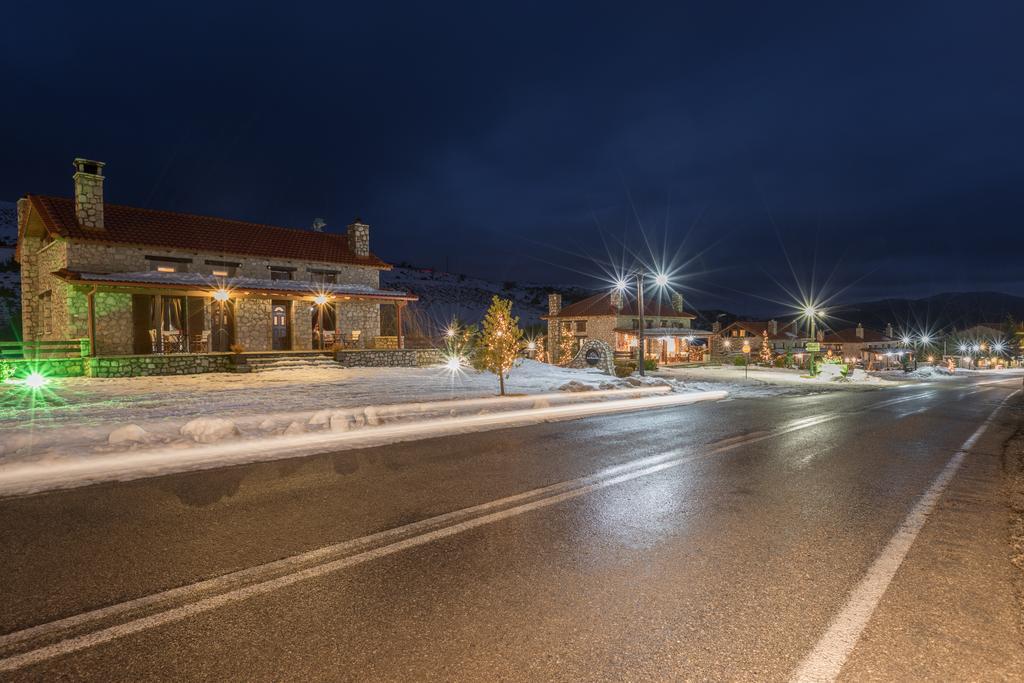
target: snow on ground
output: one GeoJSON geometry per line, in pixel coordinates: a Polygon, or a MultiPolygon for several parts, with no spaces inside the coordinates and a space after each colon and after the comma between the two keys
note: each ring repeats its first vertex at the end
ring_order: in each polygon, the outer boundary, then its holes
{"type": "Polygon", "coordinates": [[[444,368],[349,368],[325,366],[293,368],[246,374],[223,373],[166,377],[57,379],[35,394],[20,386],[0,385],[0,468],[15,463],[60,459],[88,452],[112,452],[129,448],[175,446],[184,447],[239,437],[261,438],[323,430],[344,431],[410,419],[420,420],[516,408],[547,407],[556,403],[619,399],[661,392],[680,393],[692,390],[680,383],[657,378],[613,378],[594,370],[575,370],[524,360],[505,383],[510,397],[495,399],[498,387],[497,376],[468,369],[454,372],[444,368]],[[514,395],[529,397],[518,401],[514,395]]]}
{"type": "Polygon", "coordinates": [[[727,389],[731,397],[741,397],[802,394],[836,390],[862,390],[898,386],[899,382],[877,377],[855,368],[845,380],[841,378],[838,365],[823,363],[819,376],[812,378],[807,376],[805,371],[781,368],[771,368],[750,366],[745,377],[744,367],[731,365],[675,368],[666,368],[658,371],[657,375],[684,382],[688,388],[702,390],[727,389]]]}

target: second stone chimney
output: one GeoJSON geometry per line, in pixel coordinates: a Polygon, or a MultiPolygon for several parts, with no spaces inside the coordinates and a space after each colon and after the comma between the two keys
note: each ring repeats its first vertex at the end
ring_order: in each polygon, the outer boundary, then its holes
{"type": "Polygon", "coordinates": [[[856,337],[859,339],[864,339],[864,329],[862,324],[859,322],[855,330],[856,337]]]}
{"type": "Polygon", "coordinates": [[[618,313],[623,307],[624,295],[622,291],[614,288],[610,294],[610,302],[613,309],[618,313]]]}
{"type": "Polygon", "coordinates": [[[74,183],[74,197],[76,218],[81,227],[93,230],[104,230],[103,168],[105,163],[76,157],[74,161],[75,173],[73,177],[74,183]]]}
{"type": "Polygon", "coordinates": [[[769,335],[774,337],[778,335],[778,324],[777,320],[773,319],[768,322],[768,329],[769,335]]]}
{"type": "Polygon", "coordinates": [[[885,328],[885,336],[891,339],[894,337],[894,332],[892,324],[888,323],[885,328]]]}
{"type": "Polygon", "coordinates": [[[673,292],[671,296],[671,301],[673,310],[678,313],[683,313],[684,302],[682,294],[678,292],[673,292]]]}
{"type": "Polygon", "coordinates": [[[353,254],[359,257],[368,257],[370,252],[369,249],[369,225],[364,223],[357,217],[347,228],[347,235],[348,247],[353,254]]]}
{"type": "Polygon", "coordinates": [[[560,312],[562,305],[562,296],[558,293],[549,293],[548,298],[548,315],[556,315],[560,312]]]}

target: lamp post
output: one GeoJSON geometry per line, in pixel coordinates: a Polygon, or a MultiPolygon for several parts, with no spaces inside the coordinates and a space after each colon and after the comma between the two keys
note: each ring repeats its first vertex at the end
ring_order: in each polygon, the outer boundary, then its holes
{"type": "Polygon", "coordinates": [[[317,307],[317,329],[319,333],[319,349],[324,350],[323,310],[323,306],[327,303],[327,296],[320,294],[313,299],[317,307]]]}
{"type": "MultiPolygon", "coordinates": [[[[617,280],[615,288],[623,293],[628,287],[627,277],[635,277],[637,290],[638,336],[638,371],[641,376],[645,376],[645,323],[644,300],[644,272],[638,269],[632,273],[617,280]]],[[[670,281],[667,274],[659,273],[654,276],[654,283],[659,287],[666,287],[670,281]]]]}
{"type": "MultiPolygon", "coordinates": [[[[819,312],[812,306],[808,306],[804,309],[804,313],[809,319],[809,334],[812,344],[817,345],[815,330],[816,317],[819,312]]],[[[816,376],[816,358],[815,347],[811,346],[808,350],[809,354],[808,368],[810,377],[816,376]]]]}
{"type": "Polygon", "coordinates": [[[751,348],[748,342],[744,341],[742,348],[742,351],[745,355],[745,362],[744,369],[745,367],[744,377],[745,381],[748,378],[749,360],[751,348]]]}

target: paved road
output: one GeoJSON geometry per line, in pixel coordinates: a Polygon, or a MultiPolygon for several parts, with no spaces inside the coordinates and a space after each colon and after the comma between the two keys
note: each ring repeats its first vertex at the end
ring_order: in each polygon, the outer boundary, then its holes
{"type": "Polygon", "coordinates": [[[1017,393],[964,452],[963,447],[1019,384],[978,378],[881,391],[735,400],[482,433],[2,500],[0,503],[0,675],[15,679],[168,680],[667,680],[788,680],[796,673],[851,680],[998,680],[1024,677],[1006,546],[1006,516],[999,489],[1001,447],[1024,411],[1017,393]]]}

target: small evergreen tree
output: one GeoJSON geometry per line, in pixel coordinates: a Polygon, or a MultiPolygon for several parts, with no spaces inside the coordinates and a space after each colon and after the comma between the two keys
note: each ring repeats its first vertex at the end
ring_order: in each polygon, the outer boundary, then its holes
{"type": "Polygon", "coordinates": [[[762,363],[769,366],[772,364],[773,357],[773,353],[769,343],[768,334],[767,329],[762,332],[761,349],[760,347],[759,358],[762,363]]]}
{"type": "Polygon", "coordinates": [[[518,325],[518,318],[511,315],[512,301],[499,298],[495,295],[484,319],[482,332],[477,351],[477,357],[480,367],[499,376],[500,395],[505,395],[505,381],[519,355],[521,345],[522,331],[518,325]]]}

